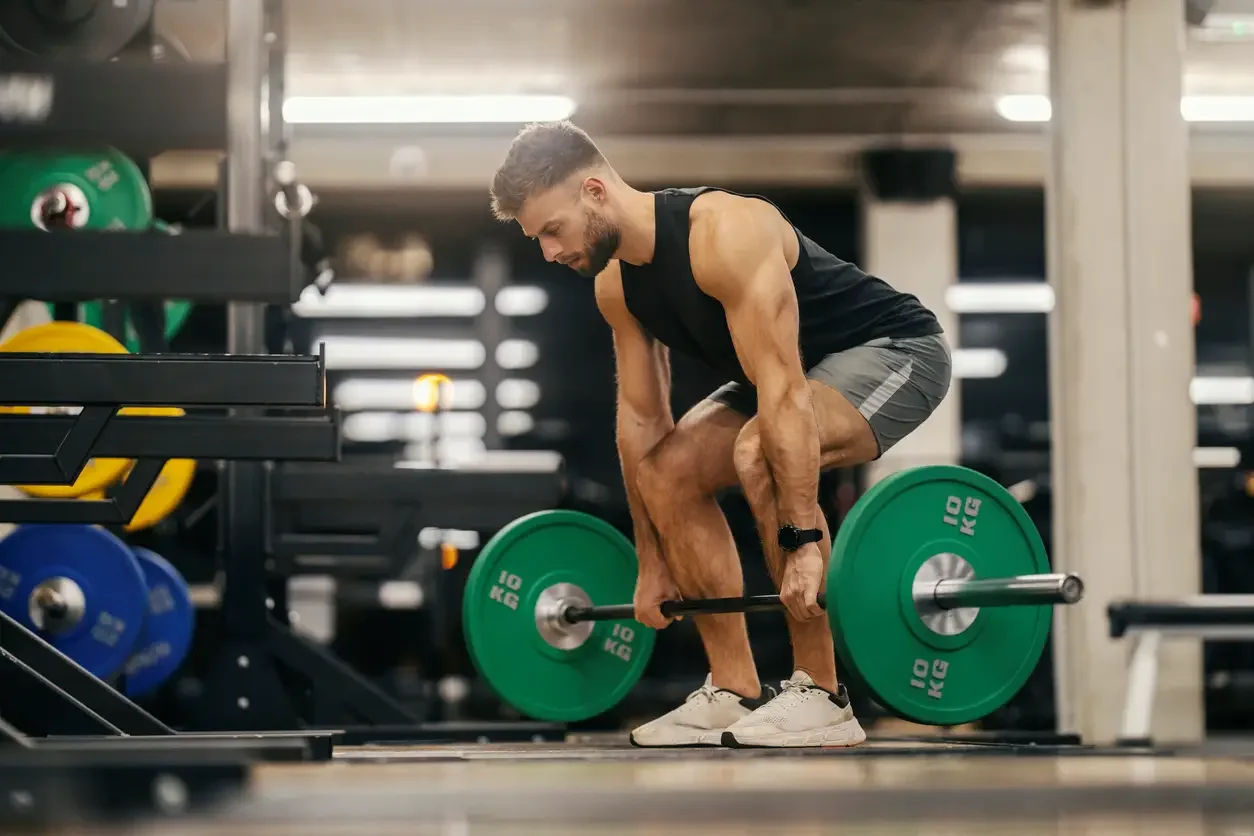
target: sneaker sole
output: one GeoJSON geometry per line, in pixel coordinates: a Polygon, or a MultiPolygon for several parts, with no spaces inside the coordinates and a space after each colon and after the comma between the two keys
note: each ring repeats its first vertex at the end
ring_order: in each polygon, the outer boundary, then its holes
{"type": "Polygon", "coordinates": [[[638,742],[633,735],[629,735],[629,742],[632,747],[650,749],[654,748],[667,749],[717,747],[723,745],[722,742],[725,732],[711,731],[697,736],[690,742],[648,744],[638,742]]]}
{"type": "Polygon", "coordinates": [[[756,748],[853,748],[866,742],[866,736],[860,725],[856,725],[856,734],[844,725],[818,732],[782,733],[760,738],[750,742],[743,742],[737,739],[734,733],[729,731],[722,734],[721,742],[724,747],[741,749],[756,748]]]}

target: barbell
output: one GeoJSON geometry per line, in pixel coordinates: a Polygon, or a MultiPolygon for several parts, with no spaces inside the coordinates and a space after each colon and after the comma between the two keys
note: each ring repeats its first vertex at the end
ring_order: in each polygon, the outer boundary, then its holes
{"type": "MultiPolygon", "coordinates": [[[[1014,698],[1039,663],[1049,634],[1053,604],[1075,604],[1083,598],[1084,584],[1077,575],[1052,573],[1040,534],[1018,501],[993,479],[961,466],[926,466],[899,472],[877,483],[860,498],[841,525],[833,543],[823,604],[841,666],[855,675],[879,704],[902,718],[929,725],[958,725],[984,718],[1014,698]]],[[[504,702],[534,719],[573,723],[603,713],[625,698],[644,673],[654,646],[656,632],[633,620],[632,598],[638,562],[631,542],[606,522],[578,511],[556,510],[526,515],[503,528],[484,545],[468,576],[463,599],[463,630],[470,655],[481,675],[504,702]]],[[[669,616],[782,610],[779,595],[665,602],[663,612],[669,616]]]]}

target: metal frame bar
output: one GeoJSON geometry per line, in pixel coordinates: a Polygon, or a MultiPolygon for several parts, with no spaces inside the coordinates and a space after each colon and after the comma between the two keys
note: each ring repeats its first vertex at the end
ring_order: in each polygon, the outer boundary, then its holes
{"type": "Polygon", "coordinates": [[[75,230],[71,237],[32,230],[0,230],[0,251],[5,252],[5,268],[0,277],[0,292],[7,296],[65,302],[98,299],[105,293],[129,300],[161,300],[172,297],[199,302],[216,302],[233,299],[289,304],[298,300],[303,286],[293,279],[288,242],[277,234],[225,234],[219,231],[192,229],[175,236],[147,232],[75,230]]]}
{"type": "Polygon", "coordinates": [[[81,705],[85,721],[95,717],[107,724],[107,728],[78,728],[80,733],[117,731],[124,734],[143,735],[169,735],[175,732],[110,686],[81,667],[9,616],[0,612],[0,649],[25,670],[24,675],[4,678],[4,690],[15,687],[17,682],[42,684],[46,693],[54,694],[58,699],[72,700],[81,705]]]}
{"type": "Polygon", "coordinates": [[[13,654],[0,648],[0,675],[6,685],[0,693],[0,714],[13,722],[12,728],[15,732],[20,728],[33,735],[42,736],[57,732],[70,732],[97,735],[122,735],[121,731],[67,692],[55,685],[13,654]]]}
{"type": "Polygon", "coordinates": [[[204,62],[154,64],[137,61],[98,62],[4,56],[0,61],[0,73],[8,85],[23,90],[26,113],[10,113],[0,124],[0,145],[22,143],[46,146],[112,145],[138,156],[155,156],[167,150],[221,150],[225,137],[226,65],[204,62]]]}
{"type": "Polygon", "coordinates": [[[325,357],[257,354],[250,356],[57,354],[55,363],[48,362],[51,355],[35,353],[0,353],[0,400],[8,405],[83,406],[220,406],[263,405],[273,407],[322,407],[325,402],[325,357]]]}
{"type": "Polygon", "coordinates": [[[1121,722],[1120,740],[1126,743],[1144,743],[1151,738],[1154,705],[1156,694],[1159,651],[1164,640],[1177,639],[1196,639],[1206,641],[1254,641],[1254,596],[1205,594],[1166,602],[1116,602],[1108,605],[1108,615],[1111,638],[1127,637],[1133,644],[1128,659],[1125,696],[1121,722]]]}
{"type": "MultiPolygon", "coordinates": [[[[110,419],[89,450],[90,456],[128,458],[138,457],[293,461],[336,461],[340,453],[339,435],[340,415],[338,409],[307,414],[243,417],[224,415],[161,416],[119,415],[110,419]]],[[[75,417],[59,415],[0,415],[0,465],[6,465],[10,456],[29,456],[29,450],[56,450],[79,420],[75,417]]],[[[24,478],[14,479],[13,483],[32,484],[32,480],[24,478]]]]}

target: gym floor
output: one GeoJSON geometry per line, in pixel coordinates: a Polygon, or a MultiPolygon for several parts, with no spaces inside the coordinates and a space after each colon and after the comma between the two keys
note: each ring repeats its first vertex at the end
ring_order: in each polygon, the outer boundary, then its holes
{"type": "Polygon", "coordinates": [[[897,738],[850,750],[634,750],[619,736],[540,744],[339,748],[332,763],[258,766],[248,796],[228,802],[209,816],[176,824],[167,820],[114,829],[75,829],[76,833],[215,834],[301,834],[632,833],[751,833],[767,828],[773,833],[1058,834],[1254,834],[1254,757],[1082,751],[1062,757],[1044,752],[1008,754],[993,748],[897,738]]]}

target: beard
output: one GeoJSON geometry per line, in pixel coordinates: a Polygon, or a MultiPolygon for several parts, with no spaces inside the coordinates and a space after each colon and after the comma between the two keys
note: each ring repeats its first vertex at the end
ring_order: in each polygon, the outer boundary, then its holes
{"type": "Polygon", "coordinates": [[[618,227],[601,215],[588,211],[586,215],[585,247],[582,265],[574,267],[577,273],[588,278],[594,278],[603,271],[614,256],[621,243],[621,233],[618,227]]]}

